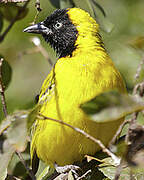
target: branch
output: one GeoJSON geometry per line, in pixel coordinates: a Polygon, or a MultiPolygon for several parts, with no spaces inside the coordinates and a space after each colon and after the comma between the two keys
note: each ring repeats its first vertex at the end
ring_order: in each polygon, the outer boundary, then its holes
{"type": "Polygon", "coordinates": [[[122,130],[124,126],[130,122],[132,120],[127,120],[123,121],[123,122],[119,127],[115,134],[110,142],[108,147],[110,147],[114,144],[115,144],[117,137],[119,137],[119,135],[120,135],[122,130]]]}
{"type": "Polygon", "coordinates": [[[25,161],[22,156],[20,152],[16,152],[16,154],[19,158],[21,162],[24,166],[32,180],[36,180],[36,178],[32,170],[28,169],[30,168],[26,166],[28,165],[25,163],[25,161]]]}
{"type": "Polygon", "coordinates": [[[6,102],[5,97],[3,84],[2,79],[2,64],[4,59],[2,57],[0,60],[0,90],[1,98],[2,106],[5,117],[8,115],[7,110],[6,102]]]}
{"type": "Polygon", "coordinates": [[[20,15],[22,11],[26,8],[29,2],[29,0],[26,2],[25,3],[22,8],[18,11],[16,15],[9,25],[0,37],[0,42],[2,42],[7,34],[10,30],[17,20],[17,19],[20,15]]]}
{"type": "Polygon", "coordinates": [[[120,176],[122,169],[123,169],[124,161],[125,160],[121,159],[120,164],[117,166],[115,175],[114,180],[118,180],[120,176]]]}
{"type": "Polygon", "coordinates": [[[35,46],[36,46],[39,51],[47,60],[51,67],[53,64],[53,63],[51,59],[50,59],[48,54],[46,50],[45,50],[41,44],[41,42],[39,38],[37,37],[32,38],[31,40],[35,46]]]}
{"type": "Polygon", "coordinates": [[[142,67],[144,64],[144,56],[143,58],[139,65],[138,66],[138,67],[136,71],[136,75],[135,73],[134,79],[136,80],[140,77],[140,73],[142,69],[142,67]]]}
{"type": "Polygon", "coordinates": [[[103,143],[99,140],[90,135],[84,131],[78,128],[66,123],[61,120],[58,120],[51,118],[45,116],[40,113],[39,112],[38,119],[45,120],[49,120],[54,121],[61,124],[65,125],[69,127],[77,132],[78,132],[83,135],[87,138],[91,140],[100,146],[103,152],[107,153],[114,161],[116,164],[119,164],[120,162],[119,158],[108,149],[107,149],[103,143]]]}
{"type": "Polygon", "coordinates": [[[81,176],[82,177],[77,178],[77,180],[81,180],[85,178],[86,178],[87,175],[93,171],[89,170],[88,171],[81,176]]]}

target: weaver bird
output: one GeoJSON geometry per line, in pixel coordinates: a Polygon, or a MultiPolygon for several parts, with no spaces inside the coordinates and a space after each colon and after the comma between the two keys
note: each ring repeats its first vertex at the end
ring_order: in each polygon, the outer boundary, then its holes
{"type": "MultiPolygon", "coordinates": [[[[69,8],[67,9],[62,9],[56,10],[45,20],[37,24],[27,27],[24,32],[41,34],[44,38],[54,49],[59,56],[57,61],[43,83],[40,94],[38,104],[41,104],[40,113],[44,116],[58,120],[61,120],[75,127],[77,127],[83,130],[92,136],[102,141],[106,146],[112,138],[121,123],[123,119],[116,121],[97,123],[89,119],[88,115],[84,113],[80,106],[82,104],[92,99],[98,95],[109,90],[117,89],[120,93],[126,93],[125,85],[122,78],[105,49],[99,31],[99,27],[97,23],[88,13],[81,9],[77,8],[69,8]]],[[[47,164],[52,164],[56,163],[61,166],[74,163],[76,161],[82,160],[86,154],[93,155],[96,151],[101,150],[99,146],[81,134],[68,127],[56,122],[47,120],[41,120],[37,118],[34,124],[34,130],[31,145],[31,158],[34,159],[35,155],[47,164]]]]}

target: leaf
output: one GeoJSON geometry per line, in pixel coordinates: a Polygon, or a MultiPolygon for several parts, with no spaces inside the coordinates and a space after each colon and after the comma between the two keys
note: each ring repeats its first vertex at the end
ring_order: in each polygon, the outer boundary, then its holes
{"type": "Polygon", "coordinates": [[[11,159],[13,154],[15,151],[14,147],[10,146],[8,146],[7,151],[2,154],[0,154],[0,161],[2,165],[0,167],[0,180],[4,180],[7,175],[7,168],[9,163],[11,159]]]}
{"type": "Polygon", "coordinates": [[[18,10],[22,12],[18,14],[20,15],[17,17],[17,20],[21,20],[22,19],[28,14],[29,10],[28,8],[23,9],[22,7],[18,6],[18,10]]]}
{"type": "Polygon", "coordinates": [[[13,124],[12,122],[11,125],[8,129],[6,133],[6,136],[9,143],[10,144],[14,147],[16,151],[23,152],[25,150],[27,142],[27,130],[26,126],[28,114],[28,111],[18,111],[20,112],[16,112],[12,115],[7,117],[6,119],[9,120],[7,119],[13,120],[13,124]]]}
{"type": "Polygon", "coordinates": [[[37,180],[47,180],[48,176],[49,178],[49,172],[50,168],[51,167],[47,166],[38,177],[37,180]]]}
{"type": "MultiPolygon", "coordinates": [[[[8,62],[5,60],[3,60],[2,65],[2,82],[5,90],[6,90],[11,80],[12,74],[12,69],[8,62]]],[[[0,58],[2,58],[4,57],[0,55],[0,58]]]]}
{"type": "Polygon", "coordinates": [[[0,176],[0,180],[5,180],[7,176],[7,169],[5,169],[0,176]]]}
{"type": "Polygon", "coordinates": [[[70,170],[68,174],[68,180],[75,180],[75,178],[71,170],[70,170]]]}
{"type": "Polygon", "coordinates": [[[27,125],[27,127],[28,131],[29,131],[36,119],[39,111],[41,107],[41,105],[39,104],[37,105],[36,105],[34,109],[32,109],[28,116],[27,125]]]}
{"type": "Polygon", "coordinates": [[[22,9],[22,7],[17,5],[18,4],[12,3],[2,3],[1,5],[0,3],[1,13],[2,13],[4,18],[9,21],[11,21],[17,16],[16,20],[19,20],[23,18],[27,15],[28,11],[28,8],[22,9]],[[22,12],[18,14],[20,15],[18,17],[17,15],[20,10],[22,12]]]}
{"type": "Polygon", "coordinates": [[[51,4],[56,8],[60,8],[60,0],[50,0],[51,4]]]}
{"type": "Polygon", "coordinates": [[[44,162],[40,161],[38,172],[36,174],[37,180],[47,180],[48,178],[49,177],[54,173],[55,169],[51,167],[46,165],[44,162]]]}
{"type": "Polygon", "coordinates": [[[95,17],[97,21],[100,25],[101,29],[106,32],[109,33],[113,30],[114,26],[109,20],[107,17],[105,12],[101,5],[96,2],[96,0],[91,0],[91,5],[93,8],[93,12],[94,10],[95,17]]]}
{"type": "Polygon", "coordinates": [[[121,94],[116,91],[108,91],[110,92],[103,93],[100,95],[95,97],[95,98],[88,102],[82,105],[81,106],[81,107],[85,113],[87,113],[93,121],[100,123],[107,122],[120,119],[120,118],[125,117],[125,116],[134,112],[140,111],[144,109],[144,103],[141,98],[128,95],[124,94],[121,94]]]}
{"type": "Polygon", "coordinates": [[[1,124],[0,125],[0,134],[1,136],[3,132],[8,129],[13,121],[14,120],[10,118],[6,118],[8,119],[3,120],[1,124]]]}
{"type": "Polygon", "coordinates": [[[60,7],[61,9],[74,7],[74,4],[72,0],[60,0],[59,4],[60,2],[60,7]]]}
{"type": "MultiPolygon", "coordinates": [[[[120,174],[119,180],[126,180],[130,179],[131,172],[133,174],[133,178],[139,180],[144,179],[144,168],[130,167],[126,167],[128,166],[124,165],[120,174]]],[[[115,165],[110,163],[111,162],[110,159],[112,158],[106,158],[102,160],[105,162],[105,163],[98,165],[98,169],[107,177],[111,180],[113,180],[115,176],[116,171],[116,167],[115,165]]]]}
{"type": "Polygon", "coordinates": [[[90,0],[85,0],[81,1],[77,0],[73,0],[74,3],[76,7],[83,9],[88,12],[89,12],[92,17],[96,17],[95,16],[92,5],[91,4],[90,0]]]}
{"type": "Polygon", "coordinates": [[[103,163],[103,160],[99,159],[98,158],[87,155],[84,156],[87,158],[87,162],[89,162],[93,160],[103,163]]]}

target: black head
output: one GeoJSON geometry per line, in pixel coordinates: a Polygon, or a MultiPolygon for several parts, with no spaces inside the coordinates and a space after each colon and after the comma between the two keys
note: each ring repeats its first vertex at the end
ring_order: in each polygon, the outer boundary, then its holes
{"type": "Polygon", "coordinates": [[[24,32],[35,33],[42,34],[46,42],[50,43],[50,44],[54,49],[56,52],[56,53],[60,55],[60,57],[64,57],[69,55],[71,56],[73,51],[76,49],[75,42],[76,41],[78,32],[76,28],[69,18],[68,13],[67,15],[68,9],[59,9],[57,10],[56,10],[48,17],[43,21],[37,24],[31,26],[25,29],[24,28],[24,32]]]}

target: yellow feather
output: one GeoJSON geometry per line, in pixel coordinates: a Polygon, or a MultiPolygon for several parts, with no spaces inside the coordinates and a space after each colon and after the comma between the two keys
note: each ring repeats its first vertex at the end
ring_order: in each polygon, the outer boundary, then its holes
{"type": "MultiPolygon", "coordinates": [[[[107,53],[105,49],[99,33],[99,28],[96,22],[89,14],[82,10],[77,8],[68,9],[68,14],[69,18],[76,27],[78,31],[78,36],[75,44],[77,47],[71,56],[64,57],[59,59],[44,82],[41,91],[39,103],[41,103],[42,107],[40,111],[45,116],[63,121],[81,129],[98,139],[100,139],[106,146],[123,120],[101,123],[92,122],[85,113],[78,107],[83,103],[108,90],[117,89],[123,93],[127,92],[122,78],[120,74],[116,69],[107,53]]],[[[56,163],[59,165],[64,165],[73,163],[76,161],[82,160],[85,154],[93,154],[101,148],[96,144],[86,138],[86,137],[63,125],[55,122],[37,119],[35,125],[35,131],[33,135],[31,146],[31,154],[32,158],[35,150],[38,157],[48,164],[56,163]]]]}

